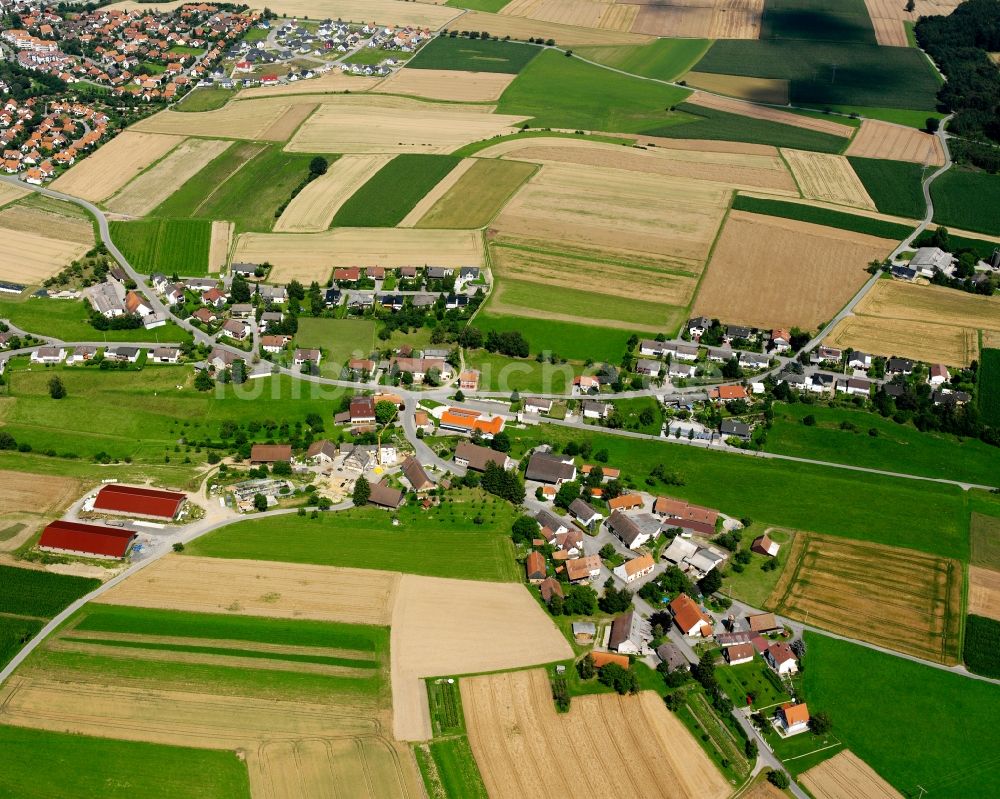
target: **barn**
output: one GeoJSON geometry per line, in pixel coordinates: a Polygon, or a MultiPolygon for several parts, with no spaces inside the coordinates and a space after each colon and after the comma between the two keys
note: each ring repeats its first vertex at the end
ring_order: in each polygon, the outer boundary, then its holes
{"type": "Polygon", "coordinates": [[[43,550],[57,553],[105,559],[122,559],[128,554],[137,536],[135,532],[129,530],[58,520],[49,524],[43,531],[39,541],[38,547],[43,550]]]}
{"type": "Polygon", "coordinates": [[[187,496],[183,493],[113,484],[108,484],[100,489],[94,503],[94,510],[116,513],[122,513],[166,519],[175,519],[187,496]]]}

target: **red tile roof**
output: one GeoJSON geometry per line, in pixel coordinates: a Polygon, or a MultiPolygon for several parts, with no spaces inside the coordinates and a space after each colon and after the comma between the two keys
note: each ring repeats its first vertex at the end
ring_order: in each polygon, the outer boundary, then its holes
{"type": "Polygon", "coordinates": [[[184,493],[113,484],[108,484],[101,488],[96,497],[94,506],[95,510],[105,510],[166,518],[174,518],[186,498],[184,493]]]}

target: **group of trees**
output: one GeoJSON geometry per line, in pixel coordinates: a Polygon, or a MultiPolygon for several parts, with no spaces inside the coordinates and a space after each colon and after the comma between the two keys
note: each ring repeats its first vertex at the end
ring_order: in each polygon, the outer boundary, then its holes
{"type": "Polygon", "coordinates": [[[515,505],[519,505],[524,501],[525,495],[524,483],[518,473],[513,470],[506,470],[495,463],[491,462],[486,465],[485,471],[480,479],[480,485],[486,491],[510,502],[515,505]]]}
{"type": "Polygon", "coordinates": [[[486,335],[483,347],[489,352],[508,356],[525,358],[529,356],[530,351],[529,342],[519,331],[507,331],[499,333],[491,329],[486,335]]]}
{"type": "Polygon", "coordinates": [[[274,214],[275,218],[279,218],[288,205],[309,183],[326,173],[328,168],[328,162],[326,158],[322,156],[316,156],[310,161],[309,170],[306,176],[293,190],[288,200],[287,200],[275,210],[274,214]]]}

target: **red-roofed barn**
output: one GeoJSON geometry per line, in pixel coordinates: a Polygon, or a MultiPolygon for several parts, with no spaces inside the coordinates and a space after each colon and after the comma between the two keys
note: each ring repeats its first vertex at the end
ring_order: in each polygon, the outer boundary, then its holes
{"type": "Polygon", "coordinates": [[[95,500],[94,510],[170,519],[175,518],[186,498],[184,493],[112,484],[108,484],[101,488],[95,500]]]}
{"type": "Polygon", "coordinates": [[[130,530],[58,520],[49,524],[44,530],[39,541],[39,548],[47,551],[107,559],[122,559],[127,555],[138,535],[130,530]]]}

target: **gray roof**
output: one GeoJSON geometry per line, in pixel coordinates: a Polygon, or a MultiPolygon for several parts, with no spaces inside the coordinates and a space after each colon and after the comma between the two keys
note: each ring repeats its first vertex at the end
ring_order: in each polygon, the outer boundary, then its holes
{"type": "Polygon", "coordinates": [[[591,520],[595,515],[600,515],[595,509],[582,499],[578,498],[570,504],[568,509],[571,514],[578,518],[591,520]]]}
{"type": "Polygon", "coordinates": [[[542,508],[534,517],[541,527],[547,527],[552,531],[557,532],[561,529],[569,529],[566,521],[548,510],[542,508]]]}
{"type": "Polygon", "coordinates": [[[738,420],[730,419],[726,419],[721,422],[720,429],[721,433],[727,435],[732,435],[743,437],[750,435],[750,429],[748,425],[738,420]]]}
{"type": "Polygon", "coordinates": [[[676,645],[668,642],[660,645],[655,651],[662,662],[666,663],[671,671],[678,668],[685,668],[689,667],[689,663],[676,645]]]}
{"type": "Polygon", "coordinates": [[[609,518],[607,523],[610,530],[628,546],[631,548],[637,539],[641,536],[645,534],[639,525],[631,518],[619,510],[615,510],[609,518]]]}
{"type": "Polygon", "coordinates": [[[526,473],[526,479],[542,482],[553,483],[563,480],[571,480],[575,475],[575,466],[571,463],[565,463],[557,457],[547,453],[535,452],[530,458],[526,473]]]}

